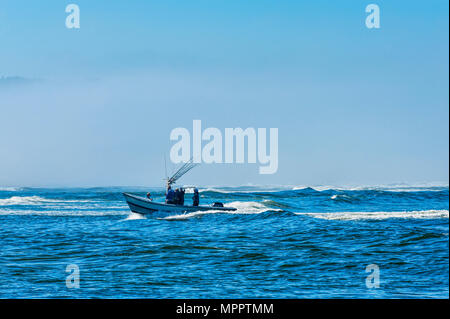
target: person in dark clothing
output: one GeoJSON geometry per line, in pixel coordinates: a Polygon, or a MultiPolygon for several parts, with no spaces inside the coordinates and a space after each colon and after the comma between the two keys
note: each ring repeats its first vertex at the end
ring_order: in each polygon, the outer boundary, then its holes
{"type": "Polygon", "coordinates": [[[152,201],[153,200],[150,193],[148,192],[146,195],[149,200],[152,201]]]}
{"type": "Polygon", "coordinates": [[[176,188],[174,194],[174,202],[176,205],[180,205],[180,189],[178,188],[176,188]]]}
{"type": "Polygon", "coordinates": [[[166,196],[166,204],[174,204],[174,200],[175,194],[173,190],[170,185],[169,185],[167,189],[166,196]]]}
{"type": "Polygon", "coordinates": [[[192,198],[193,200],[193,206],[199,206],[199,195],[198,190],[196,187],[194,190],[194,194],[192,198]]]}
{"type": "Polygon", "coordinates": [[[184,205],[184,200],[185,192],[184,188],[180,188],[180,205],[184,205]]]}

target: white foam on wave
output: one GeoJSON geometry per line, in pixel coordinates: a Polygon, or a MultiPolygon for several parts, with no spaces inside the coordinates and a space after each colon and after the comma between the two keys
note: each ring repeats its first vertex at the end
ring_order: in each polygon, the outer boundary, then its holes
{"type": "Polygon", "coordinates": [[[435,191],[440,190],[443,188],[448,188],[450,184],[442,182],[443,183],[438,182],[434,183],[408,184],[400,184],[378,185],[368,185],[352,186],[350,185],[346,186],[324,185],[307,186],[303,185],[297,186],[292,187],[292,190],[302,190],[307,188],[311,188],[317,191],[337,190],[346,191],[370,190],[374,190],[396,192],[406,192],[429,191],[435,191]]]}
{"type": "Polygon", "coordinates": [[[263,190],[252,190],[234,189],[230,189],[212,188],[205,188],[203,189],[199,189],[200,194],[201,193],[206,192],[213,192],[225,194],[242,193],[251,193],[261,191],[263,190]]]}
{"type": "Polygon", "coordinates": [[[226,194],[243,193],[262,193],[260,192],[267,193],[274,193],[282,191],[290,190],[293,188],[289,186],[252,186],[252,188],[247,188],[240,186],[238,187],[230,187],[226,188],[214,187],[210,187],[198,189],[200,193],[205,192],[213,192],[226,194]]]}
{"type": "Polygon", "coordinates": [[[132,212],[127,216],[128,217],[122,220],[123,221],[134,220],[147,219],[144,215],[132,212]]]}
{"type": "Polygon", "coordinates": [[[13,196],[9,198],[0,199],[0,206],[24,205],[34,205],[57,204],[63,204],[68,203],[66,204],[81,203],[93,203],[96,201],[88,200],[73,200],[55,199],[51,199],[45,198],[38,196],[13,196]]]}
{"type": "Polygon", "coordinates": [[[257,214],[265,212],[270,210],[273,211],[283,211],[280,209],[275,209],[268,207],[262,203],[260,202],[256,202],[252,201],[248,202],[238,201],[234,201],[236,202],[231,202],[224,205],[226,207],[233,207],[237,209],[237,211],[234,211],[230,213],[241,214],[257,214]]]}
{"type": "Polygon", "coordinates": [[[198,189],[199,193],[208,192],[210,192],[225,193],[223,194],[227,193],[231,193],[236,192],[238,191],[232,191],[226,190],[215,188],[206,188],[202,189],[198,189]]]}
{"type": "Polygon", "coordinates": [[[197,211],[183,214],[173,215],[161,218],[158,219],[171,220],[180,220],[187,219],[203,215],[207,214],[224,213],[223,211],[216,211],[210,210],[212,211],[197,211]]]}
{"type": "Polygon", "coordinates": [[[295,185],[253,186],[252,188],[234,187],[228,187],[222,188],[218,186],[208,187],[199,189],[199,193],[206,192],[214,192],[226,194],[241,193],[258,193],[262,192],[267,193],[274,193],[282,191],[291,190],[297,191],[299,190],[312,189],[319,192],[331,190],[346,191],[355,191],[366,190],[398,192],[407,192],[430,191],[439,191],[449,187],[449,183],[424,183],[420,184],[396,184],[382,185],[384,184],[376,185],[343,185],[339,186],[333,185],[295,185]]]}
{"type": "Polygon", "coordinates": [[[414,219],[426,219],[449,218],[449,210],[425,210],[423,211],[410,211],[388,212],[342,212],[320,213],[302,213],[298,212],[294,214],[298,215],[309,216],[315,218],[330,220],[378,220],[392,218],[401,218],[405,219],[409,218],[414,219]]]}
{"type": "Polygon", "coordinates": [[[313,187],[305,186],[296,186],[292,187],[292,190],[302,190],[307,188],[311,188],[313,187]]]}
{"type": "Polygon", "coordinates": [[[344,200],[350,200],[351,198],[352,197],[342,194],[335,194],[331,196],[330,199],[337,200],[341,199],[344,200]]]}
{"type": "Polygon", "coordinates": [[[0,187],[0,191],[14,192],[23,190],[23,188],[19,187],[0,187]]]}
{"type": "Polygon", "coordinates": [[[58,210],[48,210],[44,211],[30,210],[24,210],[4,209],[0,209],[0,215],[34,216],[34,215],[39,216],[118,216],[129,215],[129,210],[123,210],[119,211],[115,210],[64,210],[66,211],[58,210]]]}
{"type": "Polygon", "coordinates": [[[19,205],[35,205],[40,204],[46,201],[44,198],[37,196],[11,196],[13,197],[2,199],[0,199],[0,206],[19,205]]]}

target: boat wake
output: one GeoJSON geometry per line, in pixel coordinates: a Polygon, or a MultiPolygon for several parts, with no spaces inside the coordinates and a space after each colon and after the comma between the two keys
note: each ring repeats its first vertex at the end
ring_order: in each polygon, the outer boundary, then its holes
{"type": "Polygon", "coordinates": [[[120,221],[124,221],[135,220],[148,219],[144,215],[132,212],[124,219],[120,221]]]}
{"type": "Polygon", "coordinates": [[[260,202],[248,202],[237,201],[233,202],[227,203],[223,206],[228,207],[232,207],[238,209],[235,211],[221,211],[217,210],[203,211],[197,211],[184,214],[172,215],[160,219],[173,220],[182,219],[186,219],[196,217],[203,215],[214,214],[232,214],[236,215],[243,214],[258,214],[263,213],[269,211],[284,211],[280,209],[274,209],[267,206],[260,202]]]}

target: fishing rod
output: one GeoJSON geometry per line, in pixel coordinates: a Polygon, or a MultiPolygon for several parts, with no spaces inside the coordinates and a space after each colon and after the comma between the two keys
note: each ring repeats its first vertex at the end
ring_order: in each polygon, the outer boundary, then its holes
{"type": "Polygon", "coordinates": [[[197,163],[193,163],[193,159],[191,156],[191,159],[183,164],[171,177],[167,179],[167,186],[169,186],[173,184],[180,178],[196,166],[199,164],[197,163]]]}

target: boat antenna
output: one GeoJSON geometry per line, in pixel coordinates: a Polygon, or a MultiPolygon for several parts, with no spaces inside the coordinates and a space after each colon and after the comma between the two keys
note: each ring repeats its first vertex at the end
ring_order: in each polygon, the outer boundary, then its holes
{"type": "Polygon", "coordinates": [[[174,184],[176,181],[188,172],[193,168],[198,165],[197,163],[193,163],[193,159],[191,156],[190,160],[184,163],[171,177],[167,179],[167,186],[174,184]]]}

